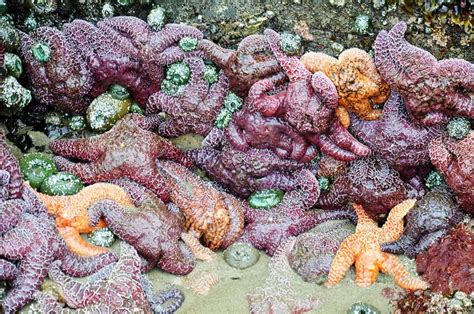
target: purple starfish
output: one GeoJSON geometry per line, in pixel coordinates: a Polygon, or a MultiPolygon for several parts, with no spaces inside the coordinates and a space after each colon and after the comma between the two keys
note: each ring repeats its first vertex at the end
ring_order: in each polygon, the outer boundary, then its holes
{"type": "Polygon", "coordinates": [[[15,158],[6,144],[3,133],[0,129],[0,203],[2,199],[3,200],[21,198],[23,191],[23,184],[22,177],[17,159],[15,158]]]}
{"type": "MultiPolygon", "coordinates": [[[[109,313],[126,313],[131,312],[152,313],[151,308],[141,283],[141,261],[136,251],[128,244],[121,242],[121,249],[120,258],[112,270],[109,276],[100,280],[82,283],[68,276],[61,271],[59,262],[53,263],[49,271],[49,276],[60,288],[62,297],[64,298],[68,306],[76,309],[80,309],[86,312],[109,313]]],[[[38,293],[34,296],[40,305],[42,312],[57,313],[65,310],[61,304],[56,301],[53,297],[44,293],[38,293]]]]}
{"type": "Polygon", "coordinates": [[[304,137],[288,124],[278,118],[264,116],[258,112],[252,112],[247,109],[242,109],[232,115],[232,120],[225,130],[226,137],[229,143],[234,147],[242,151],[248,151],[251,147],[268,149],[272,150],[278,157],[292,159],[301,162],[307,162],[313,159],[318,153],[314,146],[309,143],[304,137]]]}
{"type": "Polygon", "coordinates": [[[33,295],[41,286],[52,263],[56,260],[61,261],[61,269],[70,275],[78,277],[86,276],[111,263],[118,259],[113,253],[108,253],[96,256],[92,258],[83,258],[73,254],[67,247],[63,240],[58,234],[53,220],[46,214],[41,214],[34,216],[28,213],[23,213],[18,224],[0,237],[0,257],[10,260],[20,261],[17,274],[13,280],[11,289],[2,303],[3,309],[6,313],[12,313],[18,311],[33,299],[33,295]]]}
{"type": "Polygon", "coordinates": [[[228,83],[227,78],[222,71],[219,76],[219,80],[214,84],[210,85],[204,80],[204,71],[205,67],[204,62],[201,58],[186,58],[183,62],[188,65],[191,71],[191,76],[181,95],[177,96],[171,96],[162,91],[155,93],[150,97],[146,106],[149,112],[156,112],[161,111],[167,113],[167,120],[159,126],[159,133],[164,136],[173,137],[188,133],[197,133],[206,136],[212,128],[215,120],[224,102],[224,98],[228,90],[228,83]]]}
{"type": "Polygon", "coordinates": [[[229,80],[230,85],[230,89],[238,95],[243,97],[246,96],[249,89],[254,83],[261,79],[268,78],[272,81],[276,82],[286,79],[278,62],[272,52],[265,37],[266,36],[254,34],[246,37],[239,43],[237,50],[232,50],[223,48],[208,40],[201,40],[199,44],[199,49],[203,51],[204,55],[224,71],[229,80]]]}
{"type": "Polygon", "coordinates": [[[295,189],[285,194],[281,203],[272,209],[254,209],[245,204],[245,219],[247,223],[242,238],[242,242],[249,242],[256,248],[265,251],[268,255],[272,256],[282,241],[291,236],[295,236],[308,231],[318,224],[328,220],[349,218],[354,215],[352,211],[343,210],[321,211],[306,211],[316,203],[319,195],[319,188],[318,181],[309,170],[303,169],[298,172],[297,177],[297,184],[295,189]]]}
{"type": "Polygon", "coordinates": [[[324,208],[339,208],[346,205],[351,202],[362,205],[367,212],[373,215],[385,214],[402,200],[410,198],[416,198],[419,193],[412,187],[402,181],[398,172],[391,168],[386,161],[380,158],[367,157],[351,162],[347,172],[337,177],[330,187],[329,191],[321,193],[318,204],[324,208]]]}
{"type": "Polygon", "coordinates": [[[378,120],[370,121],[363,120],[356,117],[351,117],[351,130],[355,137],[362,141],[365,144],[377,155],[385,159],[391,166],[398,167],[411,167],[430,164],[427,143],[442,133],[442,126],[426,127],[418,123],[418,121],[412,119],[407,115],[402,97],[397,92],[392,91],[390,97],[384,106],[382,118],[378,120]]]}
{"type": "Polygon", "coordinates": [[[293,189],[295,185],[295,179],[291,171],[301,169],[308,166],[297,161],[282,159],[277,156],[269,149],[260,149],[252,148],[244,152],[234,148],[226,142],[223,132],[219,129],[213,129],[206,138],[203,143],[203,148],[195,149],[186,152],[187,156],[199,167],[206,171],[213,179],[239,196],[246,197],[254,191],[276,188],[287,191],[293,189]]]}
{"type": "Polygon", "coordinates": [[[407,42],[404,37],[407,27],[406,22],[399,22],[389,32],[381,31],[378,35],[375,42],[375,60],[378,70],[385,81],[405,99],[408,112],[414,117],[426,125],[432,125],[447,121],[447,116],[462,116],[474,119],[474,103],[469,94],[474,91],[474,65],[467,61],[459,59],[448,59],[439,61],[430,53],[407,42]]]}
{"type": "Polygon", "coordinates": [[[426,251],[428,247],[437,242],[448,234],[450,228],[458,224],[462,219],[463,215],[450,192],[446,189],[440,187],[428,192],[421,200],[420,199],[406,217],[406,226],[403,234],[396,242],[387,243],[382,245],[382,250],[395,254],[404,254],[412,258],[421,252],[426,251]]]}
{"type": "Polygon", "coordinates": [[[195,265],[195,259],[190,249],[185,243],[180,241],[181,233],[186,232],[184,220],[169,211],[165,204],[150,191],[134,182],[126,180],[116,180],[112,182],[124,188],[134,201],[136,209],[125,208],[117,203],[109,200],[97,202],[88,209],[91,227],[96,225],[100,218],[104,218],[109,229],[121,239],[134,247],[148,261],[143,271],[150,271],[157,263],[161,269],[172,274],[185,275],[192,271],[195,265]]]}

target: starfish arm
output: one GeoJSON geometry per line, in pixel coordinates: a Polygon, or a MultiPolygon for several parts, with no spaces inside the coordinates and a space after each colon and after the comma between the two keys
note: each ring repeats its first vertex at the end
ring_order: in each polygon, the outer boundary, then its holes
{"type": "Polygon", "coordinates": [[[85,161],[91,162],[96,160],[103,154],[103,150],[96,143],[90,139],[79,139],[57,140],[53,141],[49,146],[50,150],[54,153],[61,156],[69,158],[76,158],[85,161]]]}
{"type": "Polygon", "coordinates": [[[161,269],[166,272],[177,275],[186,275],[190,273],[195,267],[195,257],[192,251],[188,245],[182,242],[178,242],[178,246],[171,246],[168,248],[164,248],[162,257],[159,261],[158,264],[161,269]]]}
{"type": "Polygon", "coordinates": [[[243,151],[247,151],[249,148],[249,144],[247,140],[243,131],[238,127],[234,121],[231,121],[227,128],[226,128],[224,132],[229,143],[234,147],[239,150],[243,151]]]}
{"type": "Polygon", "coordinates": [[[138,183],[146,187],[155,193],[162,201],[167,202],[169,199],[169,191],[167,188],[167,181],[163,175],[159,173],[156,169],[151,169],[146,173],[135,173],[132,179],[138,183]]]}
{"type": "Polygon", "coordinates": [[[221,129],[215,128],[213,128],[204,139],[202,143],[202,147],[206,147],[215,148],[219,147],[224,142],[225,138],[224,133],[221,129]]]}
{"type": "Polygon", "coordinates": [[[370,153],[370,149],[366,146],[361,143],[350,134],[342,125],[339,121],[335,121],[331,127],[330,134],[329,138],[337,145],[343,149],[355,154],[356,155],[361,157],[366,156],[370,153]]]}
{"type": "Polygon", "coordinates": [[[175,288],[171,288],[171,289],[164,291],[158,293],[153,295],[149,298],[150,304],[154,313],[174,313],[180,308],[183,303],[185,299],[184,295],[179,289],[175,288]]]}
{"type": "Polygon", "coordinates": [[[328,136],[324,135],[313,135],[307,139],[314,144],[324,153],[338,160],[349,162],[354,160],[360,157],[351,152],[346,151],[342,149],[333,142],[328,136]]]}
{"type": "Polygon", "coordinates": [[[443,142],[444,138],[443,137],[439,137],[432,140],[429,144],[429,148],[428,148],[431,161],[435,166],[441,173],[447,173],[451,167],[451,162],[452,164],[453,157],[443,142]]]}
{"type": "Polygon", "coordinates": [[[226,68],[227,66],[235,55],[235,51],[233,50],[223,48],[211,41],[204,39],[199,42],[198,48],[203,51],[206,57],[208,58],[220,68],[226,68]]]}
{"type": "Polygon", "coordinates": [[[159,134],[165,137],[176,137],[183,134],[186,134],[188,125],[183,125],[179,123],[175,123],[175,121],[170,119],[165,121],[159,126],[159,134]]]}
{"type": "Polygon", "coordinates": [[[68,276],[61,271],[59,266],[60,262],[54,262],[51,266],[48,273],[49,277],[59,286],[62,295],[67,302],[68,305],[74,308],[83,308],[89,305],[100,302],[101,297],[100,293],[93,293],[100,290],[99,289],[106,284],[106,279],[104,279],[97,281],[82,283],[68,276]]]}
{"type": "Polygon", "coordinates": [[[383,261],[379,266],[382,271],[393,276],[396,284],[408,290],[426,290],[429,286],[428,284],[419,278],[413,277],[407,271],[402,264],[400,264],[396,256],[387,253],[383,253],[384,257],[383,261]]]}
{"type": "Polygon", "coordinates": [[[40,309],[41,309],[42,313],[59,313],[63,314],[67,313],[63,307],[54,297],[47,293],[41,292],[37,292],[34,296],[35,299],[39,305],[40,309]]]}
{"type": "Polygon", "coordinates": [[[408,212],[412,209],[416,202],[416,199],[408,199],[399,204],[392,208],[389,214],[385,223],[381,229],[382,239],[378,240],[383,243],[394,241],[400,238],[403,233],[404,227],[404,223],[403,219],[408,212]]]}
{"type": "Polygon", "coordinates": [[[16,278],[18,274],[18,270],[16,266],[12,263],[6,260],[2,259],[0,259],[0,280],[5,281],[12,281],[16,278]]]}
{"type": "Polygon", "coordinates": [[[16,226],[19,221],[20,221],[22,214],[28,210],[27,203],[19,199],[14,199],[6,201],[0,201],[0,235],[4,233],[10,229],[16,226]]]}
{"type": "Polygon", "coordinates": [[[75,228],[71,227],[58,227],[57,229],[59,234],[63,238],[66,243],[67,247],[74,253],[80,256],[86,257],[90,257],[109,252],[105,248],[92,245],[81,237],[79,233],[75,228]]]}
{"type": "Polygon", "coordinates": [[[92,164],[80,163],[76,163],[72,162],[65,158],[60,156],[55,156],[54,161],[60,170],[64,171],[69,172],[77,176],[86,183],[89,184],[94,183],[102,180],[98,178],[100,177],[105,181],[113,178],[106,178],[110,173],[103,174],[100,176],[101,172],[97,165],[93,163],[92,164]]]}
{"type": "Polygon", "coordinates": [[[201,244],[198,239],[193,232],[186,232],[188,233],[183,233],[181,234],[181,238],[188,246],[191,250],[194,255],[198,260],[207,261],[211,260],[216,258],[216,253],[201,244]]]}
{"type": "Polygon", "coordinates": [[[350,125],[351,120],[350,119],[349,113],[346,108],[342,106],[338,106],[335,111],[336,116],[343,127],[347,129],[350,125]]]}
{"type": "Polygon", "coordinates": [[[176,97],[170,96],[160,91],[150,96],[148,100],[146,105],[146,109],[147,113],[166,112],[173,112],[180,107],[178,103],[178,98],[176,97]]]}
{"type": "Polygon", "coordinates": [[[255,179],[253,186],[255,190],[263,190],[275,188],[285,190],[285,191],[292,190],[295,186],[295,182],[294,178],[290,175],[283,173],[270,173],[270,174],[260,178],[255,179]]]}
{"type": "Polygon", "coordinates": [[[43,202],[39,199],[35,193],[36,191],[32,189],[29,185],[26,185],[23,194],[23,200],[27,203],[28,213],[34,214],[36,215],[42,213],[46,213],[49,211],[48,210],[43,202]]]}
{"type": "Polygon", "coordinates": [[[448,229],[443,229],[435,232],[424,235],[418,242],[415,247],[411,248],[411,246],[409,249],[406,253],[407,256],[412,258],[416,256],[417,254],[425,251],[432,245],[438,242],[448,233],[448,229]]]}
{"type": "MultiPolygon", "coordinates": [[[[384,112],[380,109],[370,109],[365,112],[365,113],[360,115],[361,118],[371,121],[372,120],[377,120],[381,118],[383,113],[384,112]]],[[[363,100],[364,106],[367,106],[369,109],[371,106],[369,100],[363,100]]]]}
{"type": "Polygon", "coordinates": [[[433,126],[447,122],[448,118],[446,115],[440,112],[429,112],[421,119],[421,123],[427,126],[433,126]]]}
{"type": "Polygon", "coordinates": [[[311,83],[314,90],[321,100],[321,101],[324,106],[325,110],[331,110],[329,111],[335,110],[338,105],[338,95],[337,90],[335,86],[331,80],[322,72],[318,71],[312,75],[311,83]]]}
{"type": "Polygon", "coordinates": [[[249,109],[253,111],[257,111],[261,113],[266,116],[272,116],[276,114],[278,110],[283,104],[282,102],[278,102],[276,97],[271,99],[274,99],[275,101],[267,101],[261,100],[262,96],[266,96],[266,92],[268,92],[274,89],[275,85],[272,80],[267,78],[259,81],[253,84],[249,90],[248,96],[246,100],[246,104],[249,109]]]}
{"type": "Polygon", "coordinates": [[[330,271],[328,275],[328,280],[326,284],[329,287],[333,287],[338,283],[345,277],[346,273],[350,268],[355,261],[355,253],[352,242],[354,238],[350,236],[344,240],[340,246],[332,262],[330,271]]]}
{"type": "Polygon", "coordinates": [[[116,282],[125,280],[124,284],[127,284],[128,281],[140,282],[141,270],[141,264],[139,256],[136,250],[130,245],[125,242],[121,242],[120,248],[120,258],[110,274],[109,279],[116,283],[116,282]]]}
{"type": "Polygon", "coordinates": [[[211,109],[215,112],[217,112],[222,106],[224,102],[224,99],[229,88],[229,82],[227,77],[221,69],[218,80],[215,84],[212,84],[209,90],[209,95],[207,101],[211,105],[211,109]]]}
{"type": "Polygon", "coordinates": [[[172,46],[167,48],[160,53],[154,56],[153,61],[162,66],[165,66],[177,62],[184,60],[182,59],[197,57],[202,57],[203,55],[202,51],[197,50],[190,52],[184,52],[180,47],[176,46],[172,46]]]}
{"type": "MultiPolygon", "coordinates": [[[[459,115],[472,119],[474,119],[474,102],[470,96],[469,95],[455,94],[447,94],[445,100],[446,102],[452,104],[453,109],[455,110],[457,115],[459,115]]],[[[471,89],[474,90],[474,87],[471,89]]]]}
{"type": "Polygon", "coordinates": [[[243,206],[241,202],[236,198],[232,195],[222,192],[223,199],[228,209],[230,220],[230,224],[229,229],[222,243],[221,244],[221,248],[224,249],[232,244],[242,235],[244,227],[244,221],[243,206]]]}
{"type": "Polygon", "coordinates": [[[150,114],[146,116],[137,117],[137,123],[140,127],[141,128],[148,131],[152,131],[158,129],[158,128],[161,124],[163,122],[163,118],[158,114],[150,114]]]}
{"type": "Polygon", "coordinates": [[[106,266],[118,260],[117,256],[113,253],[109,252],[91,257],[87,258],[81,257],[73,253],[65,246],[61,249],[61,255],[59,259],[62,262],[60,267],[62,271],[66,274],[70,276],[77,277],[82,277],[90,275],[96,272],[106,266]]]}
{"type": "Polygon", "coordinates": [[[53,256],[50,251],[45,248],[44,245],[39,245],[23,259],[22,258],[18,273],[12,285],[14,288],[9,291],[2,304],[5,313],[15,313],[21,309],[33,299],[35,293],[41,286],[47,274],[48,268],[53,260],[53,256]]]}
{"type": "Polygon", "coordinates": [[[208,92],[208,83],[203,79],[205,67],[204,62],[201,58],[188,58],[183,61],[189,66],[191,72],[191,76],[184,90],[184,94],[188,94],[198,98],[198,99],[203,100],[208,92]]]}
{"type": "Polygon", "coordinates": [[[353,206],[358,218],[358,222],[356,228],[356,233],[358,229],[364,228],[370,228],[375,230],[378,227],[376,222],[368,215],[362,206],[363,205],[355,204],[353,206]]]}
{"type": "Polygon", "coordinates": [[[178,148],[173,144],[167,140],[163,139],[159,146],[158,144],[154,153],[155,158],[165,159],[176,162],[188,167],[192,166],[192,161],[188,159],[184,153],[178,148]]]}
{"type": "Polygon", "coordinates": [[[318,206],[327,207],[339,207],[345,205],[347,202],[347,194],[348,190],[345,182],[341,179],[338,180],[336,179],[330,188],[328,192],[321,193],[317,203],[318,206]]]}
{"type": "Polygon", "coordinates": [[[406,253],[411,247],[415,246],[416,242],[416,239],[409,235],[405,234],[403,234],[398,240],[381,244],[381,247],[382,251],[389,253],[396,254],[398,255],[406,253]]]}

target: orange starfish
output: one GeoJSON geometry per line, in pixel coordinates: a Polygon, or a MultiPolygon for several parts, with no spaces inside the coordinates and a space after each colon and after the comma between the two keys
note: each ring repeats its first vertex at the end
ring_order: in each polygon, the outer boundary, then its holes
{"type": "Polygon", "coordinates": [[[170,194],[171,200],[181,211],[185,217],[186,221],[186,226],[197,238],[201,238],[206,246],[213,250],[220,248],[225,248],[231,244],[242,234],[244,222],[243,209],[241,202],[231,195],[217,190],[209,183],[204,181],[183,166],[173,162],[160,160],[157,164],[160,171],[166,179],[170,194]]]}
{"type": "Polygon", "coordinates": [[[353,112],[362,119],[369,120],[374,120],[379,119],[382,113],[381,109],[373,109],[373,104],[380,104],[384,103],[388,96],[389,89],[387,84],[383,82],[377,70],[373,61],[368,53],[362,50],[355,48],[351,48],[341,53],[337,59],[322,53],[308,52],[302,56],[301,61],[307,69],[314,73],[320,71],[327,75],[337,88],[339,99],[339,106],[335,111],[342,125],[347,128],[350,124],[349,110],[353,112]]]}
{"type": "Polygon", "coordinates": [[[404,227],[403,218],[415,204],[416,199],[409,199],[399,204],[393,208],[389,214],[386,222],[383,227],[379,228],[376,222],[367,215],[362,206],[358,205],[353,205],[358,217],[358,222],[355,233],[349,236],[342,242],[332,263],[328,277],[327,286],[332,287],[342,280],[352,264],[355,264],[356,280],[357,285],[363,287],[367,287],[374,283],[380,270],[393,276],[397,284],[402,287],[409,290],[428,289],[428,284],[421,279],[411,276],[399,262],[396,256],[381,251],[381,244],[397,240],[402,235],[404,227]]]}
{"type": "Polygon", "coordinates": [[[97,226],[91,227],[87,210],[91,205],[101,200],[112,200],[124,206],[134,206],[128,195],[122,188],[116,185],[107,183],[97,183],[86,187],[76,194],[68,196],[52,196],[40,193],[30,188],[45,205],[49,213],[55,216],[55,222],[59,233],[66,243],[70,250],[78,255],[86,257],[93,256],[107,252],[107,249],[95,246],[84,240],[80,235],[82,233],[88,233],[100,228],[106,227],[105,223],[102,219],[97,226]]]}

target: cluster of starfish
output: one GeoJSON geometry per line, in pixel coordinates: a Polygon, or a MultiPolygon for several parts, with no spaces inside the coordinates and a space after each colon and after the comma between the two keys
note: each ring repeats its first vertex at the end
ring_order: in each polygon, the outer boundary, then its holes
{"type": "MultiPolygon", "coordinates": [[[[54,140],[49,146],[58,169],[74,174],[88,186],[73,196],[51,196],[39,193],[23,182],[18,165],[0,132],[0,279],[11,282],[12,289],[1,304],[6,312],[16,312],[35,298],[43,311],[60,312],[66,309],[51,296],[38,291],[47,274],[58,285],[67,306],[93,312],[153,311],[169,299],[181,304],[183,296],[172,291],[157,297],[148,292],[141,273],[157,267],[176,276],[192,273],[197,260],[212,260],[217,249],[225,249],[238,240],[272,255],[268,281],[248,297],[251,311],[307,311],[317,305],[317,300],[295,294],[285,275],[295,270],[307,280],[316,282],[327,275],[327,287],[339,283],[354,264],[357,284],[365,287],[375,283],[379,270],[390,274],[398,285],[409,290],[426,289],[429,284],[410,275],[394,254],[418,256],[418,268],[431,285],[435,280],[430,264],[440,271],[455,269],[440,289],[470,288],[460,276],[468,273],[462,263],[445,259],[471,258],[472,233],[449,230],[462,220],[462,211],[473,214],[474,133],[466,119],[467,131],[446,124],[449,117],[474,119],[474,105],[472,101],[474,66],[465,60],[436,60],[431,54],[408,43],[403,37],[407,26],[402,22],[377,36],[374,62],[368,53],[355,48],[344,51],[338,59],[319,53],[308,53],[301,57],[285,49],[283,36],[268,28],[262,35],[247,36],[235,50],[225,49],[205,39],[197,28],[169,23],[158,32],[136,17],[112,17],[94,24],[79,19],[65,25],[61,31],[44,26],[23,35],[20,49],[36,99],[70,113],[83,114],[92,99],[105,92],[113,83],[126,87],[147,115],[128,113],[107,132],[87,138],[54,140]],[[118,260],[108,249],[90,244],[79,235],[107,226],[121,241],[120,260],[91,281],[83,284],[68,276],[87,276],[118,260]],[[183,152],[166,138],[195,132],[205,137],[201,147],[183,152]],[[264,208],[253,207],[252,194],[270,190],[283,195],[276,205],[264,208]],[[344,219],[358,222],[353,235],[339,224],[326,235],[316,229],[325,221],[344,219]],[[435,168],[447,184],[428,191],[427,173],[435,168]],[[214,182],[209,182],[193,172],[193,165],[203,169],[214,182]],[[209,59],[220,69],[210,76],[209,59]]],[[[206,285],[219,279],[211,272],[206,278],[196,279],[191,286],[206,285]]]]}

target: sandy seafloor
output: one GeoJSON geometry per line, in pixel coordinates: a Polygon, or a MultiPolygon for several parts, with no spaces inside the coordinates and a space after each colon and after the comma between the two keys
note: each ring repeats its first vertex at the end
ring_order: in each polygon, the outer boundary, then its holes
{"type": "MultiPolygon", "coordinates": [[[[268,275],[268,263],[271,258],[262,253],[258,262],[253,266],[244,270],[235,269],[227,265],[223,257],[223,252],[219,251],[217,255],[217,261],[208,262],[198,261],[195,269],[191,274],[208,271],[212,269],[218,273],[219,281],[205,296],[196,295],[193,291],[184,285],[181,277],[165,273],[156,268],[147,274],[154,286],[154,292],[167,288],[171,284],[180,288],[184,292],[186,300],[177,313],[248,313],[247,295],[264,283],[268,275]]],[[[345,313],[350,306],[358,301],[370,304],[376,307],[383,313],[392,313],[395,309],[389,304],[390,300],[382,294],[382,289],[389,288],[397,295],[403,290],[395,285],[392,278],[380,273],[375,284],[368,288],[362,288],[357,286],[354,281],[354,272],[352,268],[343,281],[334,288],[329,289],[322,285],[304,282],[294,271],[290,276],[296,290],[312,297],[316,297],[321,301],[321,305],[308,313],[345,313]]],[[[412,273],[414,270],[414,261],[404,257],[399,257],[412,273]]],[[[119,253],[119,241],[115,241],[112,250],[119,253]]],[[[27,313],[30,306],[26,306],[21,313],[27,313]]],[[[88,278],[83,278],[78,281],[84,281],[88,278]]],[[[45,283],[50,283],[48,278],[45,283]]]]}

